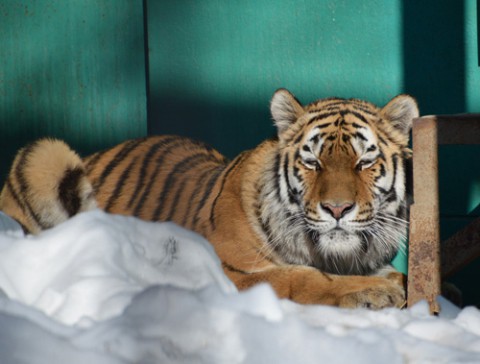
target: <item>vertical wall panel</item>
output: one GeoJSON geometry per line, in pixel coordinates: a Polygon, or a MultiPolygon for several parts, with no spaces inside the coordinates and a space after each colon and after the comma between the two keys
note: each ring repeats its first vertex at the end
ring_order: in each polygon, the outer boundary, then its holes
{"type": "Polygon", "coordinates": [[[148,17],[150,60],[150,109],[151,133],[180,133],[206,140],[230,156],[254,145],[274,132],[268,110],[270,98],[278,87],[287,87],[305,103],[319,97],[334,96],[365,98],[382,104],[402,90],[401,32],[399,0],[391,1],[304,0],[294,1],[254,0],[190,0],[178,1],[148,1],[148,17]]]}
{"type": "Polygon", "coordinates": [[[143,8],[141,0],[2,0],[0,4],[0,141],[2,177],[15,149],[27,141],[43,136],[53,136],[65,139],[75,147],[87,152],[110,145],[129,137],[134,137],[146,134],[146,109],[143,24],[143,8]]]}

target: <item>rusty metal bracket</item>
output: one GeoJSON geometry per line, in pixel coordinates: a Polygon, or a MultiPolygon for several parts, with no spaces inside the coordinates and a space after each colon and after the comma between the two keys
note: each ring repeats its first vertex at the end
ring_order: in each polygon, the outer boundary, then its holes
{"type": "Polygon", "coordinates": [[[476,218],[476,219],[442,243],[441,250],[441,266],[442,278],[447,278],[461,269],[480,256],[480,218],[476,218]]]}
{"type": "Polygon", "coordinates": [[[413,148],[413,203],[410,208],[409,259],[407,291],[407,303],[409,307],[424,298],[429,302],[431,314],[440,312],[440,307],[435,298],[441,294],[441,277],[452,273],[480,255],[479,236],[480,218],[475,221],[442,244],[440,242],[438,187],[438,144],[480,144],[480,114],[425,116],[413,120],[412,136],[413,148]]]}
{"type": "Polygon", "coordinates": [[[438,189],[438,172],[437,121],[435,117],[414,118],[412,134],[413,150],[413,203],[410,208],[409,257],[408,263],[407,304],[411,306],[422,299],[428,299],[431,313],[438,313],[440,308],[436,298],[440,293],[440,245],[439,222],[438,189]]]}

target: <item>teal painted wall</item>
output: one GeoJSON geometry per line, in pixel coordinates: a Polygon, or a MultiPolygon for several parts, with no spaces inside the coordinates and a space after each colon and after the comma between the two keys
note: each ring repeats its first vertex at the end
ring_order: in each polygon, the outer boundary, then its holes
{"type": "Polygon", "coordinates": [[[11,161],[14,152],[28,141],[44,136],[53,136],[65,139],[80,151],[88,152],[114,144],[126,138],[145,135],[147,130],[143,13],[142,1],[118,0],[1,0],[0,5],[0,143],[2,179],[11,161]]]}
{"type": "Polygon", "coordinates": [[[402,17],[400,1],[325,1],[301,0],[297,1],[245,0],[240,1],[202,0],[179,1],[148,1],[148,20],[150,63],[150,99],[151,133],[178,133],[190,135],[209,142],[231,157],[274,133],[268,109],[269,101],[274,91],[280,87],[287,87],[304,102],[331,95],[366,98],[381,104],[402,91],[402,17]]]}

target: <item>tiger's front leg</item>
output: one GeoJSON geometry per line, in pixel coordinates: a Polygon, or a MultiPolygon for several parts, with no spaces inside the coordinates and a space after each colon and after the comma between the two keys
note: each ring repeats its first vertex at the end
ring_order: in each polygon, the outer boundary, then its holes
{"type": "Polygon", "coordinates": [[[274,266],[263,271],[250,273],[234,270],[230,267],[225,267],[226,273],[236,284],[239,289],[245,289],[261,282],[269,282],[280,298],[287,298],[301,304],[323,304],[349,308],[362,308],[379,309],[389,307],[395,307],[402,308],[405,304],[405,290],[397,280],[376,276],[346,276],[327,274],[314,268],[302,266],[274,266]]]}
{"type": "Polygon", "coordinates": [[[225,191],[218,202],[218,213],[213,215],[217,223],[216,228],[205,234],[214,247],[223,264],[224,271],[240,290],[246,289],[263,282],[270,284],[279,298],[286,298],[301,304],[321,304],[351,308],[363,307],[373,309],[379,309],[387,307],[403,307],[405,303],[405,291],[397,274],[389,272],[383,276],[327,274],[316,268],[306,265],[287,264],[282,257],[271,250],[251,226],[250,221],[245,215],[237,198],[238,192],[225,191]]]}

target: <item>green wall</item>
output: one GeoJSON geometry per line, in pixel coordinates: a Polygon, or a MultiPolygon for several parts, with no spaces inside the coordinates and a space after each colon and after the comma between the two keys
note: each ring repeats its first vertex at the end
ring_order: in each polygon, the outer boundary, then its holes
{"type": "Polygon", "coordinates": [[[402,20],[401,7],[399,1],[355,1],[309,0],[287,1],[259,0],[201,0],[180,1],[148,1],[148,20],[150,63],[150,131],[154,133],[178,133],[190,135],[210,142],[231,157],[243,149],[251,147],[274,132],[268,110],[269,100],[278,87],[287,87],[305,102],[332,95],[367,98],[374,102],[383,103],[402,91],[402,20]]]}
{"type": "Polygon", "coordinates": [[[84,152],[89,152],[134,136],[145,135],[147,129],[143,13],[142,1],[118,0],[49,0],[37,1],[1,0],[0,5],[0,141],[2,180],[15,151],[28,141],[44,136],[53,136],[65,139],[76,148],[84,152]]]}

